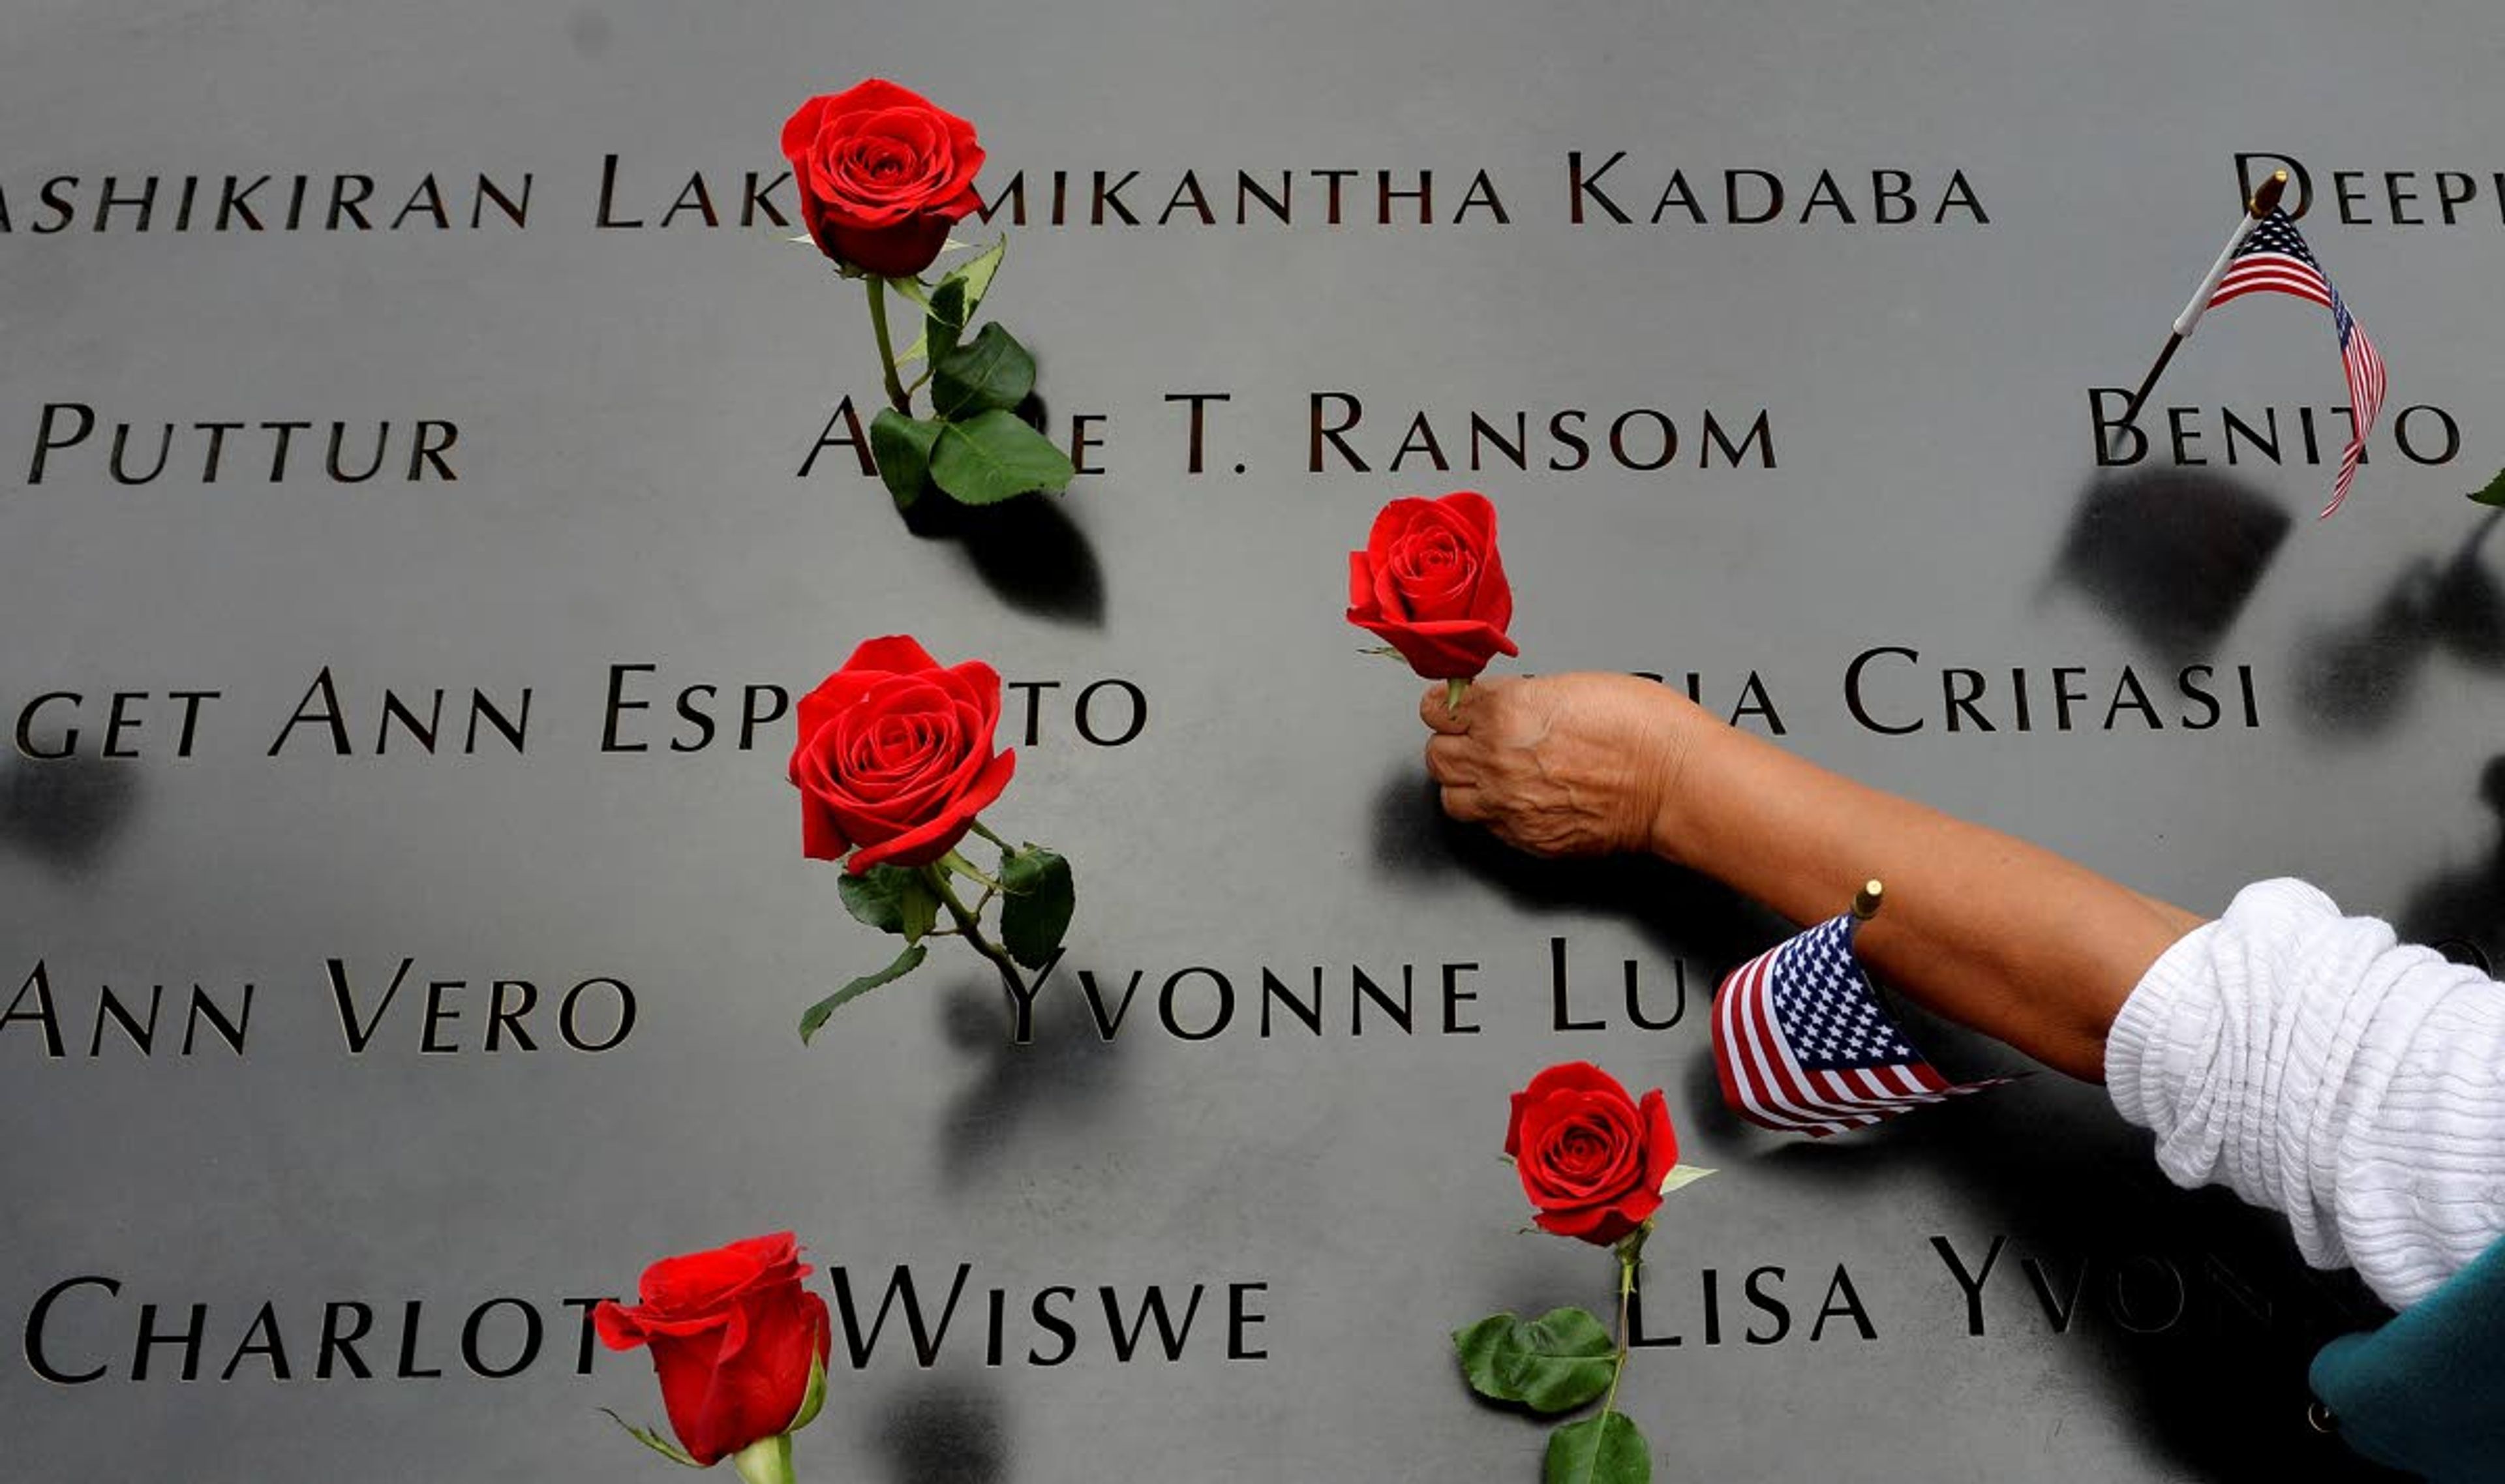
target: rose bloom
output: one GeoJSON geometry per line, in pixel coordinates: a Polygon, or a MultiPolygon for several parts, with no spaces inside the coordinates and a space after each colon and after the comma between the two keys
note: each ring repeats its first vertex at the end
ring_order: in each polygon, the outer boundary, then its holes
{"type": "Polygon", "coordinates": [[[801,793],[804,854],[820,861],[849,858],[847,869],[856,876],[880,864],[926,866],[953,849],[1007,784],[1014,770],[1014,751],[994,752],[994,738],[1002,704],[1002,681],[992,666],[974,660],[944,668],[907,635],[868,639],[796,707],[798,738],[790,761],[790,778],[801,793]]]}
{"type": "Polygon", "coordinates": [[[1662,1204],[1660,1186],[1677,1161],[1677,1143],[1662,1092],[1655,1088],[1636,1102],[1619,1082],[1588,1062],[1553,1066],[1535,1077],[1527,1089],[1513,1095],[1505,1146],[1542,1230],[1605,1246],[1617,1242],[1650,1217],[1662,1204]]]}
{"type": "Polygon", "coordinates": [[[1364,550],[1352,552],[1348,619],[1390,642],[1422,677],[1434,681],[1476,677],[1496,654],[1516,654],[1519,649],[1505,632],[1512,614],[1512,595],[1497,548],[1497,515],[1491,503],[1476,492],[1461,491],[1437,499],[1406,498],[1391,501],[1376,517],[1364,550]]]}
{"type": "Polygon", "coordinates": [[[606,1300],[594,1310],[593,1321],[602,1339],[614,1351],[649,1347],[672,1429],[688,1454],[705,1466],[792,1429],[807,1393],[812,1367],[826,1363],[831,1347],[829,1309],[823,1298],[804,1290],[802,1281],[812,1270],[800,1261],[794,1234],[787,1232],[737,1241],[718,1250],[663,1258],[647,1269],[639,1283],[640,1303],[632,1307],[606,1300]]]}
{"type": "Polygon", "coordinates": [[[885,80],[869,79],[839,94],[813,97],[796,110],[782,129],[781,147],[792,167],[805,225],[816,242],[829,257],[889,278],[916,275],[936,258],[953,225],[981,204],[971,182],[986,158],[970,123],[942,111],[916,93],[885,80]]]}

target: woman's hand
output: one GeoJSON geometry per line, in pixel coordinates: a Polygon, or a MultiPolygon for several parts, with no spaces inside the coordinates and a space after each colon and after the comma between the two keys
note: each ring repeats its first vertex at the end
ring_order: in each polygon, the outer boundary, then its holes
{"type": "Polygon", "coordinates": [[[1422,697],[1421,718],[1438,734],[1427,744],[1427,768],[1441,788],[1443,807],[1455,820],[1485,824],[1501,840],[1538,856],[1566,856],[1649,850],[1672,858],[1676,834],[1669,818],[1681,769],[1697,726],[1713,724],[1689,702],[1661,685],[1631,676],[1584,673],[1527,679],[1501,678],[1475,681],[1457,714],[1448,708],[1440,683],[1422,697]]]}

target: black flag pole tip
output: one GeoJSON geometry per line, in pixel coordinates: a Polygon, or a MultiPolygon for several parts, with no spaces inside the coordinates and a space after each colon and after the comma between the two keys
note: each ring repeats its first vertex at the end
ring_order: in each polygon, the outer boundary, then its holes
{"type": "Polygon", "coordinates": [[[1874,878],[1866,881],[1855,895],[1852,909],[1852,915],[1864,923],[1876,917],[1882,905],[1884,897],[1884,886],[1880,880],[1874,878]]]}

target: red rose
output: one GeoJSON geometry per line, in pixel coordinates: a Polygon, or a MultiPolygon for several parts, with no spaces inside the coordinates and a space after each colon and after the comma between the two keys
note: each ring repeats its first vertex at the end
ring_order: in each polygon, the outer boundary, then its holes
{"type": "Polygon", "coordinates": [[[793,1232],[740,1240],[719,1250],[663,1258],[642,1274],[638,1307],[602,1302],[592,1316],[603,1341],[615,1351],[649,1345],[673,1431],[689,1456],[705,1466],[792,1429],[807,1394],[813,1366],[827,1362],[831,1339],[826,1300],[802,1288],[811,1269],[799,1261],[793,1232]]]}
{"type": "Polygon", "coordinates": [[[842,667],[797,704],[798,741],[790,762],[790,780],[802,791],[803,853],[820,861],[849,858],[848,870],[858,876],[882,862],[909,867],[931,864],[952,849],[1006,786],[1014,770],[1014,751],[995,753],[993,741],[1002,703],[1002,681],[993,667],[975,660],[943,668],[909,636],[885,636],[864,642],[842,667]]]}
{"type": "Polygon", "coordinates": [[[1376,517],[1364,551],[1352,552],[1349,620],[1388,640],[1423,678],[1448,680],[1475,678],[1496,654],[1517,654],[1518,648],[1505,632],[1512,614],[1512,597],[1497,548],[1497,517],[1492,504],[1478,493],[1463,491],[1432,500],[1406,498],[1392,501],[1376,517]]]}
{"type": "Polygon", "coordinates": [[[790,162],[808,231],[828,256],[885,277],[916,275],[935,259],[953,225],[981,204],[971,183],[985,159],[971,124],[940,110],[916,93],[884,80],[869,79],[839,94],[810,98],[789,119],[782,132],[782,152],[790,162]]]}
{"type": "Polygon", "coordinates": [[[1505,1144],[1541,1230],[1605,1246],[1617,1242],[1647,1219],[1662,1205],[1661,1184],[1676,1163],[1677,1144],[1662,1093],[1656,1088],[1636,1103],[1620,1083],[1588,1062],[1555,1066],[1535,1076],[1526,1090],[1513,1095],[1505,1144]]]}

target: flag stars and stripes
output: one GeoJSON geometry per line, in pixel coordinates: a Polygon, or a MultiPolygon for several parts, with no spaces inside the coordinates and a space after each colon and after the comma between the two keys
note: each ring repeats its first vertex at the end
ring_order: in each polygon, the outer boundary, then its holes
{"type": "Polygon", "coordinates": [[[1848,915],[1818,925],[1747,961],[1724,979],[1714,1002],[1711,1035],[1717,1074],[1726,1104],[1760,1125],[1820,1137],[1878,1122],[1926,1104],[1994,1085],[2005,1078],[1952,1085],[1919,1054],[1882,1007],[1851,946],[1859,921],[1848,915]]]}
{"type": "Polygon", "coordinates": [[[2327,279],[2309,245],[2284,212],[2275,208],[2252,230],[2232,257],[2205,307],[2212,308],[2253,293],[2280,293],[2324,306],[2333,314],[2352,413],[2352,435],[2344,449],[2332,496],[2319,514],[2327,518],[2345,502],[2388,386],[2384,365],[2366,333],[2327,279]]]}

